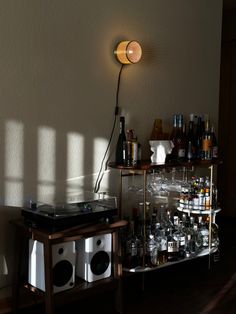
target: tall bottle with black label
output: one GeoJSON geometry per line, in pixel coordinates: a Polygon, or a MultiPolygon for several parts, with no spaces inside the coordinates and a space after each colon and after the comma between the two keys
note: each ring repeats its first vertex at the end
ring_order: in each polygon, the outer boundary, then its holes
{"type": "Polygon", "coordinates": [[[116,147],[116,163],[120,165],[124,164],[124,142],[126,141],[125,126],[125,118],[126,117],[122,116],[120,118],[120,131],[116,147]]]}

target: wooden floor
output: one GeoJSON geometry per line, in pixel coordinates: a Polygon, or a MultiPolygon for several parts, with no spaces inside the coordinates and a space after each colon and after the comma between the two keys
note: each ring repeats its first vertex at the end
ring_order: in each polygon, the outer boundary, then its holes
{"type": "MultiPolygon", "coordinates": [[[[125,276],[123,281],[124,301],[124,314],[159,314],[232,314],[236,313],[236,239],[235,235],[236,231],[236,222],[232,221],[229,222],[221,219],[218,223],[220,227],[220,235],[221,245],[220,250],[221,256],[218,262],[211,261],[211,269],[208,268],[208,258],[202,258],[197,260],[193,260],[147,273],[143,276],[142,274],[125,276]]],[[[89,299],[85,299],[76,304],[56,309],[56,314],[69,313],[88,314],[93,313],[114,314],[114,299],[111,293],[106,293],[89,299]]],[[[40,314],[44,313],[44,307],[41,306],[20,312],[27,314],[40,314]]]]}

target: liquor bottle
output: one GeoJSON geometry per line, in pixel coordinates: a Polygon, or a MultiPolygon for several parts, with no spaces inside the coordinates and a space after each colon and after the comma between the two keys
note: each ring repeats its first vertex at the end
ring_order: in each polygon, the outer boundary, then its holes
{"type": "Polygon", "coordinates": [[[163,132],[162,123],[162,119],[155,119],[152,131],[150,136],[150,140],[163,140],[163,132]]]}
{"type": "MultiPolygon", "coordinates": [[[[211,248],[217,249],[219,245],[219,228],[217,224],[213,221],[211,223],[211,248]]],[[[206,220],[206,227],[209,228],[210,222],[210,217],[208,216],[206,220]]]]}
{"type": "Polygon", "coordinates": [[[157,264],[160,265],[165,264],[167,261],[167,236],[165,235],[165,231],[160,225],[160,223],[156,223],[155,236],[155,240],[157,244],[157,264]]]}
{"type": "Polygon", "coordinates": [[[205,130],[202,137],[202,159],[205,160],[211,160],[212,158],[212,134],[210,130],[210,123],[208,118],[205,122],[205,130]]]}
{"type": "Polygon", "coordinates": [[[211,207],[210,192],[210,181],[208,175],[205,179],[204,188],[204,199],[205,207],[206,209],[210,209],[211,207]]]}
{"type": "Polygon", "coordinates": [[[198,116],[196,131],[196,157],[197,159],[201,159],[202,155],[202,142],[203,130],[203,126],[202,117],[200,116],[198,116]]]}
{"type": "Polygon", "coordinates": [[[190,161],[196,158],[196,138],[194,132],[194,115],[192,114],[190,114],[190,117],[188,131],[186,141],[186,160],[190,161]]]}
{"type": "Polygon", "coordinates": [[[130,231],[129,236],[126,243],[126,250],[125,263],[124,261],[125,266],[129,267],[130,268],[134,268],[138,266],[139,266],[140,263],[138,251],[139,244],[139,240],[136,236],[134,230],[134,222],[132,221],[130,221],[130,231]]]}
{"type": "Polygon", "coordinates": [[[199,234],[202,240],[202,245],[201,249],[203,250],[208,248],[209,246],[209,232],[208,228],[207,228],[205,223],[202,218],[202,216],[199,216],[198,219],[198,226],[199,234]]]}
{"type": "Polygon", "coordinates": [[[196,224],[195,222],[193,225],[194,236],[195,246],[196,254],[197,254],[201,251],[202,247],[202,238],[199,231],[198,226],[197,222],[196,224]]]}
{"type": "Polygon", "coordinates": [[[125,117],[121,116],[120,119],[120,131],[116,147],[116,163],[122,165],[124,162],[124,142],[126,141],[125,128],[125,117]]]}
{"type": "Polygon", "coordinates": [[[217,159],[218,157],[218,144],[214,128],[213,124],[211,127],[212,141],[212,157],[213,159],[217,159]]]}
{"type": "Polygon", "coordinates": [[[124,143],[124,153],[123,155],[124,163],[126,166],[133,167],[137,165],[138,159],[138,144],[137,139],[134,135],[134,131],[133,129],[129,129],[128,131],[127,129],[127,139],[124,143]]]}
{"type": "Polygon", "coordinates": [[[212,208],[215,208],[215,210],[218,206],[218,192],[217,188],[213,182],[212,184],[212,205],[211,203],[212,208]]]}
{"type": "Polygon", "coordinates": [[[174,145],[175,158],[179,161],[184,161],[185,159],[186,140],[185,127],[185,125],[183,119],[183,115],[181,114],[179,114],[177,120],[177,131],[175,136],[172,140],[174,145]]]}
{"type": "Polygon", "coordinates": [[[178,226],[177,224],[176,226],[176,230],[173,234],[174,239],[179,242],[179,257],[180,259],[185,257],[186,245],[186,235],[183,230],[183,226],[182,221],[179,220],[178,226]]]}
{"type": "Polygon", "coordinates": [[[150,226],[151,226],[151,209],[150,204],[151,206],[150,202],[146,202],[145,205],[145,222],[147,227],[150,226]]]}
{"type": "Polygon", "coordinates": [[[172,130],[170,134],[169,140],[172,141],[174,146],[170,155],[170,159],[177,160],[178,154],[176,142],[178,130],[178,116],[179,115],[175,114],[173,116],[173,123],[172,130]]]}
{"type": "Polygon", "coordinates": [[[145,261],[145,265],[146,267],[150,267],[157,266],[157,243],[156,243],[154,235],[151,230],[151,226],[149,224],[146,229],[146,244],[145,261]]]}
{"type": "Polygon", "coordinates": [[[194,228],[194,217],[191,216],[189,220],[188,226],[186,230],[187,230],[187,236],[186,251],[186,255],[187,257],[191,257],[195,255],[196,255],[196,236],[194,228]]]}
{"type": "Polygon", "coordinates": [[[169,234],[167,236],[167,259],[169,262],[176,261],[179,259],[179,241],[175,239],[172,233],[172,229],[170,229],[169,234]]]}

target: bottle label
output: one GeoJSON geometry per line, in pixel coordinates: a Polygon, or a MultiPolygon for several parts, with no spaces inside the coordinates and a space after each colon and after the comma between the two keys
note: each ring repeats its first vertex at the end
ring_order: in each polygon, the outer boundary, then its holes
{"type": "Polygon", "coordinates": [[[132,165],[136,165],[137,164],[138,156],[138,143],[136,142],[132,142],[132,149],[131,147],[132,154],[131,152],[132,165]]]}
{"type": "Polygon", "coordinates": [[[172,252],[178,252],[179,250],[179,246],[177,241],[169,241],[167,247],[167,251],[171,253],[172,252]]]}
{"type": "Polygon", "coordinates": [[[180,158],[184,158],[185,156],[185,149],[184,148],[180,148],[178,151],[178,157],[180,158]]]}
{"type": "Polygon", "coordinates": [[[132,243],[131,246],[131,256],[137,256],[138,252],[137,249],[137,245],[134,244],[136,243],[132,243]]]}
{"type": "Polygon", "coordinates": [[[161,240],[158,247],[158,251],[166,251],[167,249],[167,243],[166,239],[162,238],[164,239],[161,239],[161,240]]]}
{"type": "Polygon", "coordinates": [[[212,157],[214,158],[218,158],[218,147],[217,146],[213,146],[212,151],[212,157]]]}
{"type": "Polygon", "coordinates": [[[131,141],[125,141],[123,145],[123,160],[125,165],[130,166],[135,166],[137,165],[138,155],[138,146],[137,142],[131,141]]]}
{"type": "Polygon", "coordinates": [[[203,139],[202,144],[203,151],[208,152],[206,151],[210,151],[212,146],[212,142],[211,138],[205,138],[207,139],[203,139]]]}
{"type": "Polygon", "coordinates": [[[185,246],[186,243],[185,236],[181,236],[179,239],[180,243],[180,246],[183,246],[181,247],[185,246]]]}

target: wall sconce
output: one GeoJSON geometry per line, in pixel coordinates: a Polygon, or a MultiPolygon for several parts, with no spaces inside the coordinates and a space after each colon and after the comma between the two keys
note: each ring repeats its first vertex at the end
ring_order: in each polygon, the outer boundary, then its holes
{"type": "Polygon", "coordinates": [[[123,41],[118,44],[116,49],[114,52],[119,62],[123,64],[131,64],[139,62],[141,58],[142,54],[142,49],[140,45],[137,41],[123,41]]]}
{"type": "Polygon", "coordinates": [[[118,77],[116,95],[116,101],[114,115],[114,119],[112,128],[109,141],[101,163],[100,169],[96,180],[94,188],[94,192],[97,193],[99,192],[100,186],[104,173],[104,167],[106,169],[109,158],[106,161],[106,157],[109,151],[110,144],[111,144],[114,133],[117,117],[117,116],[119,112],[119,94],[121,75],[124,65],[136,63],[140,61],[142,54],[142,49],[140,45],[137,41],[123,41],[118,44],[114,53],[116,56],[118,60],[122,65],[121,65],[118,77]]]}

